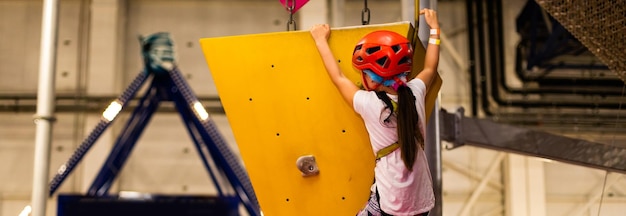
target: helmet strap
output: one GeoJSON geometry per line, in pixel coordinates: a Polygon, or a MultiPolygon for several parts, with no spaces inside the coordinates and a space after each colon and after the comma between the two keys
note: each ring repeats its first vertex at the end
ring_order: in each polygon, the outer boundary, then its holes
{"type": "Polygon", "coordinates": [[[374,90],[380,86],[382,82],[383,78],[380,76],[379,76],[370,70],[366,69],[362,71],[362,80],[364,87],[368,90],[374,90]],[[365,77],[366,76],[368,76],[377,84],[371,87],[370,87],[368,82],[365,77]]]}
{"type": "Polygon", "coordinates": [[[364,86],[369,90],[373,90],[377,88],[381,85],[387,86],[393,88],[395,92],[401,86],[405,86],[406,84],[406,79],[407,73],[402,73],[395,76],[389,79],[386,79],[381,76],[378,75],[372,71],[367,69],[364,69],[362,77],[364,86]],[[376,84],[375,86],[371,87],[369,85],[366,79],[365,80],[365,76],[369,76],[376,84]]]}
{"type": "Polygon", "coordinates": [[[397,91],[400,86],[406,86],[406,75],[404,72],[403,74],[393,77],[393,81],[395,81],[389,86],[391,87],[395,90],[393,91],[397,91]]]}

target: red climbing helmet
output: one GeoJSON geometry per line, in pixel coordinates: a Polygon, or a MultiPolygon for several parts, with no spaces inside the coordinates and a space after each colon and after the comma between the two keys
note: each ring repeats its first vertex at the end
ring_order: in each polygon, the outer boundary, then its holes
{"type": "Polygon", "coordinates": [[[355,47],[352,59],[353,66],[362,71],[368,69],[380,76],[384,78],[388,78],[401,73],[411,71],[413,50],[408,40],[403,36],[392,31],[380,30],[368,34],[359,41],[355,47]]]}

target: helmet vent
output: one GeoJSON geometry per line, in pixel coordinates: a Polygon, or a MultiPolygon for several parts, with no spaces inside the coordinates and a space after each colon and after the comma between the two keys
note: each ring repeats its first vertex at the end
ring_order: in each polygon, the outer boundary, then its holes
{"type": "Polygon", "coordinates": [[[376,61],[377,64],[382,67],[385,68],[385,63],[387,62],[388,58],[389,57],[385,56],[381,58],[380,58],[377,60],[376,61]]]}
{"type": "Polygon", "coordinates": [[[401,50],[401,46],[399,45],[395,45],[391,47],[396,54],[401,50]]]}
{"type": "Polygon", "coordinates": [[[411,63],[411,59],[407,56],[405,56],[400,60],[398,61],[398,65],[409,63],[411,63]]]}
{"type": "Polygon", "coordinates": [[[363,60],[363,58],[361,56],[357,56],[356,60],[357,58],[357,61],[362,62],[363,60]]]}
{"type": "Polygon", "coordinates": [[[362,49],[362,44],[360,44],[356,46],[354,50],[353,54],[362,49]]]}
{"type": "Polygon", "coordinates": [[[371,47],[366,49],[366,53],[369,55],[370,55],[380,50],[382,48],[379,46],[375,46],[377,47],[371,47]]]}

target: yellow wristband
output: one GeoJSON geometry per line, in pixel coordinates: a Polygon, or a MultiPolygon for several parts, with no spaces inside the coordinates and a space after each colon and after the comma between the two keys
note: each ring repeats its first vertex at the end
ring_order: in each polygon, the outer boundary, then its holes
{"type": "Polygon", "coordinates": [[[440,44],[440,39],[433,38],[429,38],[429,44],[438,45],[440,44]]]}
{"type": "Polygon", "coordinates": [[[430,35],[439,35],[440,33],[440,29],[438,28],[434,29],[430,29],[430,35]]]}

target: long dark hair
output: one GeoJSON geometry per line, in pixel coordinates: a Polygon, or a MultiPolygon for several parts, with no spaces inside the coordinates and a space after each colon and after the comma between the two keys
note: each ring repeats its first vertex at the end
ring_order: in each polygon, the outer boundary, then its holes
{"type": "Polygon", "coordinates": [[[417,145],[418,143],[423,149],[424,139],[418,126],[419,118],[415,105],[416,99],[410,88],[405,85],[402,85],[397,88],[398,100],[397,111],[395,110],[389,97],[382,91],[377,93],[378,96],[386,105],[390,109],[391,113],[384,121],[387,122],[394,112],[396,113],[398,142],[401,152],[401,157],[407,169],[412,171],[412,167],[416,159],[418,150],[417,145]]]}

